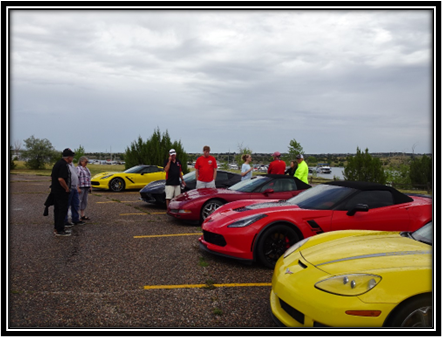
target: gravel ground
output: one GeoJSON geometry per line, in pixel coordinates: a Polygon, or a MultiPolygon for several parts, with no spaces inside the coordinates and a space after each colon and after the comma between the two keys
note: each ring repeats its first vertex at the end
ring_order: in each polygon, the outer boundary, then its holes
{"type": "Polygon", "coordinates": [[[263,268],[258,265],[247,266],[228,259],[210,255],[199,250],[198,237],[201,233],[201,227],[187,225],[167,216],[164,209],[150,205],[140,200],[137,190],[118,193],[96,190],[90,195],[87,214],[91,219],[86,225],[73,227],[71,237],[53,237],[53,208],[49,208],[49,216],[43,217],[44,203],[49,192],[50,181],[48,177],[11,175],[9,187],[9,220],[8,235],[9,289],[8,293],[9,315],[9,328],[45,327],[172,328],[202,327],[207,328],[275,327],[269,313],[269,286],[185,288],[173,289],[145,289],[144,286],[168,285],[242,283],[270,283],[273,271],[263,268]],[[159,234],[195,234],[183,236],[144,238],[133,237],[159,234]]]}

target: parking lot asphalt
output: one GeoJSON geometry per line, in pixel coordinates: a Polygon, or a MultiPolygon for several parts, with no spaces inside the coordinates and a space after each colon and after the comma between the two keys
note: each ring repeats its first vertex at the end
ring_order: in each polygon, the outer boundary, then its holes
{"type": "Polygon", "coordinates": [[[199,327],[204,328],[276,327],[269,314],[270,283],[273,271],[257,265],[245,265],[229,259],[211,255],[199,250],[198,237],[202,234],[200,226],[184,224],[166,215],[165,209],[148,204],[140,200],[138,190],[116,193],[94,189],[90,195],[86,214],[92,219],[82,226],[74,226],[71,237],[54,237],[53,232],[53,206],[49,210],[49,216],[43,216],[44,203],[49,192],[50,178],[41,176],[11,175],[9,187],[8,224],[8,280],[9,328],[41,327],[175,328],[199,327]]]}

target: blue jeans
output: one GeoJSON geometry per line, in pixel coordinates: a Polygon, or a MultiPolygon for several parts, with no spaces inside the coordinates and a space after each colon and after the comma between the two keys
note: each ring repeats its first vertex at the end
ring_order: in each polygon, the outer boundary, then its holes
{"type": "MultiPolygon", "coordinates": [[[[77,188],[72,188],[70,191],[68,201],[68,209],[69,207],[71,208],[72,222],[74,223],[79,222],[79,212],[78,214],[79,206],[79,197],[78,193],[77,188]]],[[[65,223],[69,222],[68,221],[68,213],[66,213],[65,219],[65,223]]]]}

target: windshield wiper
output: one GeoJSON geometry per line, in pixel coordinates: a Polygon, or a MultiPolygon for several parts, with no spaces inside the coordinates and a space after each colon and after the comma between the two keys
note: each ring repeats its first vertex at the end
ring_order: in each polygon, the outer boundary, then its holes
{"type": "Polygon", "coordinates": [[[403,231],[405,232],[401,232],[400,235],[400,236],[405,237],[411,238],[411,239],[415,240],[410,231],[403,231]]]}
{"type": "Polygon", "coordinates": [[[408,232],[402,232],[399,234],[403,237],[407,237],[413,240],[427,244],[432,246],[432,242],[428,240],[427,240],[423,237],[418,236],[416,237],[413,236],[413,232],[406,231],[408,232]]]}

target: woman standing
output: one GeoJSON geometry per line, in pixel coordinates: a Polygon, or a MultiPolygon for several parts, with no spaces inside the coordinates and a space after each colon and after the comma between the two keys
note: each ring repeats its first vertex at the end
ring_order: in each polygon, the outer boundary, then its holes
{"type": "Polygon", "coordinates": [[[293,177],[296,171],[297,167],[297,162],[295,163],[296,162],[292,160],[290,164],[290,166],[285,172],[285,174],[289,174],[288,175],[293,177]]]}
{"type": "Polygon", "coordinates": [[[251,179],[252,175],[252,172],[253,168],[251,168],[250,163],[252,160],[252,158],[250,154],[245,154],[241,157],[244,162],[241,169],[241,176],[242,176],[241,180],[251,179]]]}
{"type": "Polygon", "coordinates": [[[79,182],[80,192],[79,196],[80,204],[81,221],[90,220],[90,218],[85,215],[85,210],[87,206],[88,198],[88,192],[92,192],[91,181],[91,174],[89,170],[86,166],[89,160],[83,156],[79,159],[79,163],[77,167],[77,171],[79,182]]]}

